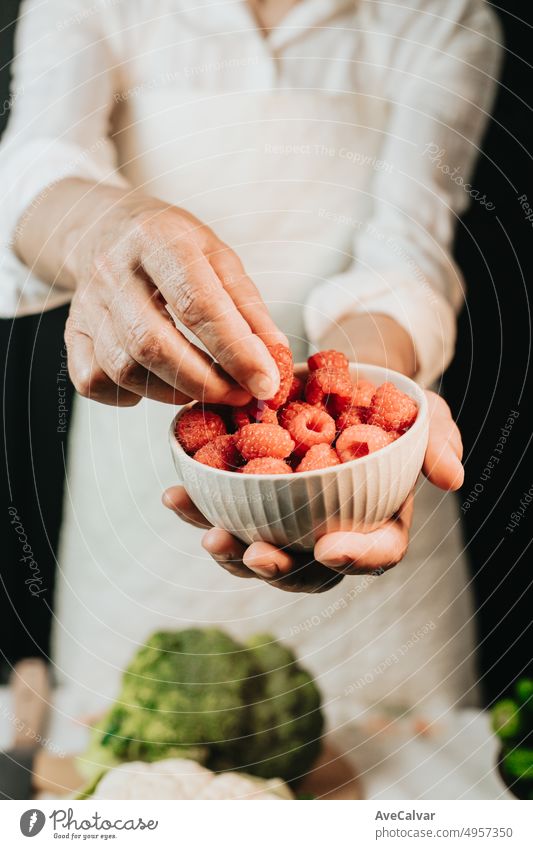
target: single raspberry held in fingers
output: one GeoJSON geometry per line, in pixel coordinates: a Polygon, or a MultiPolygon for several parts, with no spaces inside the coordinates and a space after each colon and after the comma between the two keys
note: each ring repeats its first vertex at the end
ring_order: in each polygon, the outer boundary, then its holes
{"type": "Polygon", "coordinates": [[[208,466],[219,469],[229,471],[236,471],[242,463],[242,459],[236,447],[235,442],[234,435],[228,435],[219,436],[199,449],[194,455],[195,460],[208,466]]]}
{"type": "Polygon", "coordinates": [[[329,445],[325,443],[321,443],[313,446],[308,450],[299,464],[295,469],[295,472],[301,472],[327,468],[341,464],[340,460],[335,450],[329,445]]]}
{"type": "Polygon", "coordinates": [[[368,411],[367,422],[389,431],[396,431],[402,433],[409,429],[417,418],[418,407],[414,400],[399,390],[392,382],[386,382],[377,389],[373,397],[368,411]]]}
{"type": "Polygon", "coordinates": [[[176,424],[175,434],[180,444],[188,454],[194,454],[201,448],[216,437],[227,433],[226,425],[220,415],[198,404],[185,412],[178,420],[176,424]]]}
{"type": "Polygon", "coordinates": [[[336,420],[336,427],[338,432],[341,432],[349,427],[356,425],[363,424],[364,421],[360,413],[360,409],[356,407],[349,407],[347,410],[340,414],[336,420]]]}
{"type": "Polygon", "coordinates": [[[277,344],[272,346],[267,346],[270,353],[277,365],[280,376],[280,383],[278,391],[273,398],[267,400],[266,402],[269,407],[275,410],[282,406],[286,403],[292,385],[293,377],[293,359],[292,354],[289,348],[281,344],[277,344]]]}
{"type": "Polygon", "coordinates": [[[279,424],[286,429],[287,429],[290,422],[300,411],[309,410],[317,409],[313,406],[304,401],[293,401],[284,406],[278,413],[279,424]]]}
{"type": "Polygon", "coordinates": [[[350,402],[353,392],[353,384],[347,371],[322,368],[310,373],[307,382],[305,392],[307,402],[313,405],[320,404],[325,404],[329,410],[331,405],[335,410],[332,414],[340,413],[350,402]]]}
{"type": "Polygon", "coordinates": [[[232,420],[235,426],[239,429],[248,424],[260,422],[271,424],[277,424],[278,422],[276,411],[267,406],[266,402],[253,399],[243,407],[238,407],[232,408],[232,420]]]}
{"type": "Polygon", "coordinates": [[[264,457],[273,457],[281,459],[288,457],[296,446],[288,432],[278,425],[257,423],[243,426],[235,435],[235,442],[238,450],[246,460],[264,457]]]}
{"type": "Polygon", "coordinates": [[[293,376],[291,386],[288,394],[286,403],[288,403],[297,400],[303,400],[304,396],[305,382],[301,377],[293,376]]]}
{"type": "Polygon", "coordinates": [[[316,353],[308,358],[308,367],[310,372],[325,368],[332,370],[348,371],[349,367],[349,362],[347,358],[343,353],[333,350],[324,350],[316,353]]]}
{"type": "Polygon", "coordinates": [[[336,446],[337,454],[342,462],[347,462],[351,460],[365,456],[382,448],[394,441],[397,437],[396,433],[387,432],[378,427],[373,425],[364,424],[349,427],[341,433],[337,441],[336,446]]]}
{"type": "Polygon", "coordinates": [[[294,452],[298,455],[303,456],[311,446],[323,443],[331,444],[335,438],[336,432],[336,427],[334,419],[321,409],[311,407],[311,409],[302,410],[295,415],[287,425],[287,429],[295,444],[294,452]]]}
{"type": "Polygon", "coordinates": [[[292,468],[282,459],[274,457],[262,457],[250,460],[240,471],[244,474],[292,474],[292,468]]]}

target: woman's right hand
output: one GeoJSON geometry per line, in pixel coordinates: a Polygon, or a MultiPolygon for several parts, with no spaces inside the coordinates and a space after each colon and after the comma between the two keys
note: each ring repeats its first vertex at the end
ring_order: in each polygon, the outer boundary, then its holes
{"type": "Polygon", "coordinates": [[[275,326],[259,294],[234,251],[218,239],[211,229],[187,212],[152,198],[129,195],[112,187],[95,188],[91,191],[108,193],[108,203],[99,195],[100,220],[80,220],[69,234],[69,267],[76,286],[65,334],[70,375],[77,390],[86,397],[108,404],[131,406],[143,396],[179,405],[193,398],[212,403],[243,404],[252,396],[265,399],[276,394],[280,374],[265,345],[286,341],[275,326]],[[165,306],[205,347],[212,357],[178,331],[165,306]]]}

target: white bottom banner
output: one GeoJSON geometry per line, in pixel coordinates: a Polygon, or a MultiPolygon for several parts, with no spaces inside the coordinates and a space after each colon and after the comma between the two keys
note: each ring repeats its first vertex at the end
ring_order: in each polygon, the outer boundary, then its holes
{"type": "Polygon", "coordinates": [[[439,801],[434,802],[354,801],[335,802],[301,801],[297,804],[257,801],[143,801],[41,801],[33,808],[29,802],[7,801],[0,803],[1,847],[28,846],[28,839],[36,838],[35,846],[58,846],[67,842],[86,845],[166,847],[200,847],[215,846],[219,849],[270,849],[289,845],[289,841],[309,841],[309,846],[376,847],[408,847],[412,849],[487,846],[529,849],[533,846],[533,802],[503,801],[495,802],[481,801],[477,802],[439,801]]]}

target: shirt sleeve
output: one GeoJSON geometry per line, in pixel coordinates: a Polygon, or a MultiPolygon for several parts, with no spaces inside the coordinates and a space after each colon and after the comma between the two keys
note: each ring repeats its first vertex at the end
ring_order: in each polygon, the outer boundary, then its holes
{"type": "Polygon", "coordinates": [[[385,81],[390,112],[380,154],[380,170],[376,169],[369,189],[371,206],[368,219],[355,235],[350,263],[346,270],[318,286],[312,293],[305,310],[306,331],[311,342],[317,344],[332,324],[353,313],[379,313],[391,316],[411,334],[417,353],[418,371],[416,378],[423,386],[432,383],[448,366],[455,348],[456,316],[464,298],[462,278],[450,255],[456,220],[471,201],[485,204],[489,216],[494,208],[488,197],[481,197],[469,181],[494,96],[502,42],[497,18],[484,2],[476,0],[447,0],[443,2],[399,4],[387,4],[388,36],[380,33],[373,38],[390,39],[385,81]]]}
{"type": "Polygon", "coordinates": [[[71,292],[56,282],[49,283],[39,279],[17,257],[13,249],[17,228],[23,226],[25,214],[30,214],[58,181],[72,177],[126,186],[125,180],[117,173],[114,146],[109,137],[108,123],[113,102],[114,83],[111,52],[101,29],[101,18],[96,4],[87,15],[87,6],[80,0],[26,0],[21,4],[15,40],[15,57],[12,67],[11,114],[0,148],[0,315],[5,317],[38,312],[69,301],[71,292]]]}

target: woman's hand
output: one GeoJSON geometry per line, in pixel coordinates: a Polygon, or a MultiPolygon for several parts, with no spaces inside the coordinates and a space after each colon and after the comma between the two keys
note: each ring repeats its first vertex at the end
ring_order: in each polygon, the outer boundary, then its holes
{"type": "MultiPolygon", "coordinates": [[[[283,590],[294,592],[319,592],[329,589],[341,580],[344,575],[380,574],[400,562],[408,549],[409,531],[413,514],[413,493],[409,496],[396,515],[371,533],[338,532],[324,535],[317,543],[313,553],[302,554],[279,549],[267,542],[257,542],[247,546],[224,530],[212,528],[192,503],[183,487],[173,487],[164,492],[163,503],[186,521],[200,527],[209,528],[203,539],[203,546],[216,562],[233,575],[248,578],[255,577],[283,590]]],[[[445,401],[433,392],[427,392],[430,420],[429,440],[424,462],[423,471],[430,481],[444,490],[456,490],[462,485],[464,474],[461,463],[462,445],[460,434],[445,401]]]]}
{"type": "Polygon", "coordinates": [[[242,405],[253,395],[262,399],[272,397],[279,386],[279,372],[264,343],[287,342],[273,323],[262,300],[236,254],[216,236],[210,228],[185,211],[156,200],[113,187],[92,185],[79,180],[64,180],[55,186],[39,207],[29,215],[18,235],[17,249],[22,258],[42,277],[76,287],[66,330],[69,372],[80,394],[108,404],[134,405],[144,396],[179,405],[192,399],[242,405]],[[176,328],[166,307],[212,353],[213,359],[176,328]]]}

